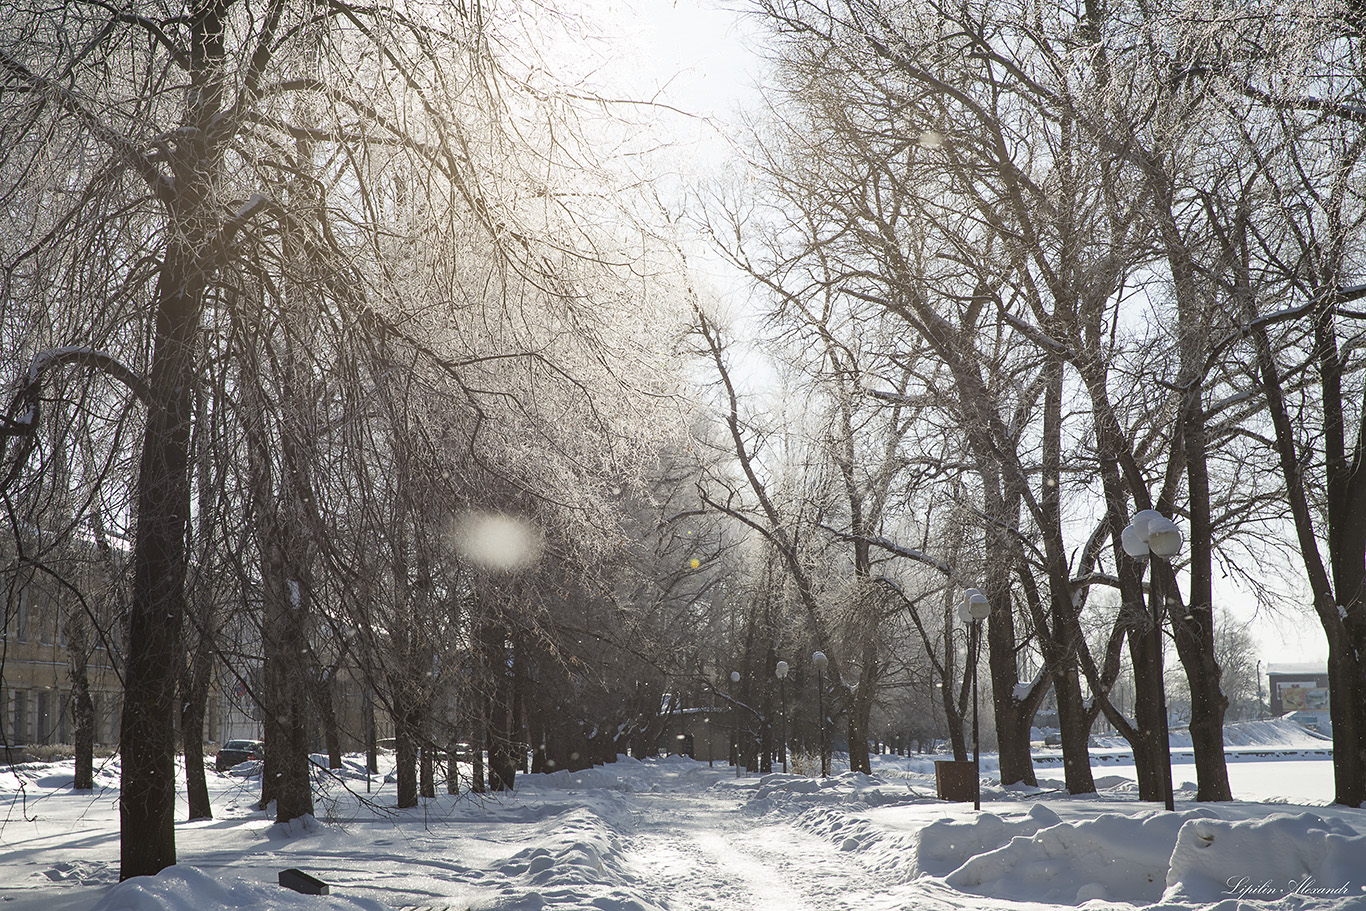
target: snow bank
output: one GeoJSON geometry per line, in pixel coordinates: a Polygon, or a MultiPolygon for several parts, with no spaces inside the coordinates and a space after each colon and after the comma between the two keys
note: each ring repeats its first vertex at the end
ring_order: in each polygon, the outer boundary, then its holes
{"type": "Polygon", "coordinates": [[[472,904],[472,911],[533,911],[550,906],[558,908],[590,908],[596,911],[662,911],[661,907],[643,896],[640,885],[625,868],[620,833],[629,811],[622,809],[622,818],[616,818],[615,801],[602,798],[617,795],[588,792],[585,808],[570,810],[546,821],[552,834],[543,844],[521,850],[495,868],[502,879],[498,896],[472,904]],[[607,807],[607,819],[597,811],[607,807]]]}
{"type": "Polygon", "coordinates": [[[851,772],[846,772],[825,778],[809,778],[786,773],[773,773],[760,778],[749,799],[748,811],[753,812],[765,812],[780,806],[794,807],[799,811],[806,805],[860,804],[865,807],[914,802],[924,802],[927,798],[912,791],[906,785],[890,784],[877,777],[851,772]]]}
{"type": "Polygon", "coordinates": [[[1349,899],[1359,907],[1366,889],[1366,836],[1360,836],[1346,823],[1305,813],[1231,822],[1217,819],[1190,820],[1181,826],[1170,860],[1165,900],[1176,902],[1213,902],[1233,897],[1277,902],[1293,895],[1349,899]]]}
{"type": "MultiPolygon", "coordinates": [[[[957,890],[995,898],[1023,899],[1061,904],[1078,904],[1094,899],[1149,903],[1161,898],[1167,883],[1169,863],[1179,830],[1189,820],[1213,815],[1210,810],[1198,809],[1179,814],[1158,812],[1139,816],[1107,814],[1073,824],[1058,822],[1027,835],[1018,835],[1002,846],[976,855],[944,877],[946,883],[957,890]]],[[[982,826],[990,834],[1000,830],[999,822],[982,826]]],[[[978,836],[975,843],[985,846],[990,839],[978,836]]],[[[971,830],[979,826],[968,824],[964,828],[971,830]]]]}
{"type": "MultiPolygon", "coordinates": [[[[1230,748],[1307,749],[1323,749],[1331,746],[1331,738],[1285,719],[1239,722],[1226,724],[1223,729],[1225,745],[1230,748]]],[[[1117,734],[1092,735],[1090,741],[1092,748],[1128,750],[1130,744],[1117,734]]],[[[1188,728],[1174,728],[1169,733],[1170,747],[1180,750],[1189,750],[1193,748],[1193,740],[1188,728]]]]}
{"type": "Polygon", "coordinates": [[[915,868],[919,875],[938,877],[953,890],[994,899],[1076,905],[1097,900],[1180,908],[1216,903],[1219,908],[1249,908],[1248,901],[1267,901],[1278,907],[1349,909],[1366,905],[1366,839],[1344,822],[1304,813],[1228,822],[1212,808],[1202,807],[1178,813],[1106,814],[1072,823],[1063,822],[1051,811],[1037,803],[1024,818],[1007,820],[986,812],[969,821],[942,820],[925,825],[916,835],[915,868]]]}
{"type": "Polygon", "coordinates": [[[586,789],[619,791],[629,793],[634,790],[633,784],[610,767],[595,767],[575,772],[564,770],[519,778],[517,786],[524,789],[529,781],[532,787],[551,790],[581,790],[586,789]]]}
{"type": "Polygon", "coordinates": [[[312,896],[300,894],[276,885],[259,884],[228,877],[216,879],[192,866],[176,865],[167,868],[154,877],[133,877],[115,886],[93,907],[91,911],[203,911],[207,909],[269,909],[278,911],[388,911],[383,904],[371,900],[341,896],[312,896]]]}
{"type": "Polygon", "coordinates": [[[1243,722],[1228,724],[1224,726],[1224,739],[1227,746],[1297,747],[1320,748],[1331,745],[1331,738],[1315,731],[1311,731],[1296,723],[1285,719],[1243,722]]]}
{"type": "Polygon", "coordinates": [[[983,812],[971,821],[944,819],[928,824],[916,836],[913,875],[942,876],[960,868],[966,858],[992,851],[1018,837],[1029,837],[1044,828],[1056,825],[1062,821],[1055,812],[1040,804],[1034,804],[1025,817],[1015,820],[1008,820],[989,812],[983,812]]]}
{"type": "Polygon", "coordinates": [[[293,839],[308,835],[314,835],[320,833],[323,829],[323,825],[312,814],[305,814],[289,821],[272,825],[267,832],[267,837],[273,839],[293,839]]]}

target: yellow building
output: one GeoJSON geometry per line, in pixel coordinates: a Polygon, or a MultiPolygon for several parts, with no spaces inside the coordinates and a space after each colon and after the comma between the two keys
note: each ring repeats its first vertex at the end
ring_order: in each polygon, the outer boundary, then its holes
{"type": "MultiPolygon", "coordinates": [[[[108,568],[99,561],[93,545],[77,559],[49,560],[41,569],[15,560],[13,550],[0,542],[0,596],[4,607],[3,638],[0,642],[0,760],[4,759],[3,747],[72,744],[74,732],[72,665],[73,646],[85,642],[87,680],[94,706],[94,742],[99,748],[118,746],[123,689],[119,674],[124,631],[108,592],[108,568]]],[[[245,633],[226,650],[237,658],[233,667],[220,665],[214,669],[206,711],[204,736],[209,745],[236,738],[258,739],[264,735],[260,710],[255,700],[260,684],[260,658],[251,623],[244,623],[245,633]]],[[[341,748],[345,751],[363,750],[371,723],[378,739],[392,736],[392,721],[378,705],[370,718],[368,689],[358,671],[349,664],[330,673],[333,711],[341,748]]],[[[313,749],[323,749],[322,719],[314,717],[313,749]]]]}
{"type": "MultiPolygon", "coordinates": [[[[122,689],[107,646],[119,647],[117,642],[104,643],[85,617],[72,618],[37,573],[10,573],[3,579],[5,600],[4,639],[0,647],[0,735],[7,746],[71,743],[73,725],[70,633],[73,618],[88,631],[87,677],[95,711],[94,739],[97,745],[112,745],[117,742],[122,689]]],[[[77,602],[70,610],[86,610],[75,597],[67,598],[77,602]]]]}

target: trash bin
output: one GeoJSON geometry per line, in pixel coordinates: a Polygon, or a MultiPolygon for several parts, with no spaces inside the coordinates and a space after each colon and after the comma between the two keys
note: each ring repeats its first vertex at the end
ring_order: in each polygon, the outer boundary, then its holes
{"type": "Polygon", "coordinates": [[[935,761],[936,787],[938,799],[952,801],[974,801],[976,794],[977,778],[976,765],[973,761],[941,760],[935,761]]]}

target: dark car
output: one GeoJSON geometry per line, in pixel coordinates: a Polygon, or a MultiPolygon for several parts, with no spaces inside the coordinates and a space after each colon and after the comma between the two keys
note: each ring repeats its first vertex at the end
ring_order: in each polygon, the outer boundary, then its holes
{"type": "Polygon", "coordinates": [[[264,745],[261,741],[249,740],[230,740],[217,753],[216,766],[217,772],[223,772],[243,762],[250,760],[260,760],[264,758],[264,745]]]}

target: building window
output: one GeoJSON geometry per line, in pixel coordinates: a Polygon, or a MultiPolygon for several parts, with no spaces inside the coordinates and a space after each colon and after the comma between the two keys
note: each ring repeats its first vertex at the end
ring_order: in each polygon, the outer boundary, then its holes
{"type": "Polygon", "coordinates": [[[57,723],[57,741],[64,744],[69,744],[73,742],[72,733],[72,724],[74,708],[74,701],[71,692],[64,692],[59,695],[59,707],[57,723]]]}
{"type": "Polygon", "coordinates": [[[50,691],[40,690],[37,695],[36,732],[35,739],[37,743],[47,743],[50,739],[52,731],[52,695],[50,691]]]}

